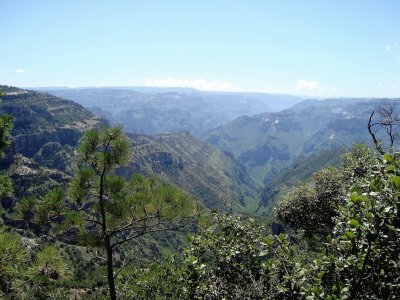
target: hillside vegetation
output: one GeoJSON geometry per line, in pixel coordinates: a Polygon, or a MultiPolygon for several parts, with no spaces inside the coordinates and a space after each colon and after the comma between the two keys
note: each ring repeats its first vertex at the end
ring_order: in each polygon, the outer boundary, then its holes
{"type": "Polygon", "coordinates": [[[169,134],[161,134],[153,136],[131,135],[132,145],[132,158],[130,164],[118,172],[128,175],[137,172],[149,175],[158,176],[186,190],[198,198],[205,207],[212,209],[217,209],[228,212],[253,212],[258,204],[258,195],[260,188],[251,178],[244,167],[231,156],[216,147],[201,141],[188,133],[182,132],[169,134]]]}

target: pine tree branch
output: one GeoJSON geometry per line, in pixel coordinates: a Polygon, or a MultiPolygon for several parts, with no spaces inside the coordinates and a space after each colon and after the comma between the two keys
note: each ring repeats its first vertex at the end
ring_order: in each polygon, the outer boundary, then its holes
{"type": "Polygon", "coordinates": [[[171,227],[163,228],[153,228],[158,225],[160,224],[156,224],[150,227],[148,226],[142,229],[142,231],[134,235],[129,235],[125,238],[124,239],[114,243],[111,246],[114,251],[116,249],[124,243],[139,237],[150,233],[161,232],[172,231],[176,231],[184,227],[186,225],[179,225],[171,227]],[[150,230],[147,229],[151,228],[150,229],[150,230]]]}

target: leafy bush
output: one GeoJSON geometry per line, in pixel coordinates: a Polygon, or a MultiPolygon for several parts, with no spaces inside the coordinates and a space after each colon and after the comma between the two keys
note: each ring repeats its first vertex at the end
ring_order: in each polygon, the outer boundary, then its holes
{"type": "Polygon", "coordinates": [[[363,144],[355,144],[349,152],[341,155],[342,165],[338,168],[329,166],[315,173],[311,183],[305,183],[291,190],[284,196],[280,199],[275,207],[275,213],[278,221],[295,229],[304,231],[307,238],[317,234],[324,237],[331,233],[336,221],[335,220],[339,213],[339,209],[346,201],[347,194],[351,187],[367,179],[370,174],[371,167],[377,162],[376,154],[367,146],[363,144]]]}
{"type": "Polygon", "coordinates": [[[342,173],[337,169],[333,167],[327,167],[317,172],[313,178],[313,183],[309,184],[304,184],[289,191],[285,196],[280,199],[275,208],[275,212],[278,220],[283,223],[305,231],[309,234],[328,234],[334,225],[334,218],[337,214],[337,208],[343,201],[344,194],[342,180],[342,173]]]}
{"type": "MultiPolygon", "coordinates": [[[[343,183],[342,187],[351,186],[341,200],[342,205],[337,207],[336,217],[332,218],[332,228],[325,242],[312,251],[304,249],[288,235],[281,234],[277,236],[268,235],[264,228],[252,219],[246,220],[236,217],[216,214],[214,224],[202,230],[193,237],[182,261],[176,266],[167,265],[150,268],[145,274],[136,273],[135,282],[143,282],[139,291],[131,289],[132,297],[143,295],[137,299],[145,299],[145,295],[160,300],[167,287],[175,287],[175,294],[171,295],[171,299],[366,299],[400,299],[400,153],[385,154],[382,158],[369,156],[369,165],[352,154],[346,154],[346,173],[333,173],[350,181],[343,183]],[[362,172],[354,172],[362,167],[362,172]]],[[[328,171],[324,170],[315,175],[315,182],[334,188],[319,191],[310,189],[307,195],[294,195],[299,198],[311,195],[316,199],[324,194],[328,200],[336,195],[338,187],[328,171]]]]}
{"type": "Polygon", "coordinates": [[[314,264],[314,273],[321,275],[315,277],[316,283],[311,293],[312,297],[328,299],[400,299],[400,213],[399,209],[400,203],[400,165],[399,152],[391,155],[385,154],[381,160],[371,167],[371,178],[361,181],[353,188],[346,204],[340,211],[333,233],[333,238],[328,244],[329,255],[324,256],[314,264]]]}

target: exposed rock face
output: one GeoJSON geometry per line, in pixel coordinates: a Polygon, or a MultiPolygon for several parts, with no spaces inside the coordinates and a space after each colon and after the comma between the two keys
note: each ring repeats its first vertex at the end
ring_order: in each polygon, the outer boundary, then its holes
{"type": "Polygon", "coordinates": [[[37,171],[28,167],[24,165],[20,166],[19,165],[15,171],[15,174],[19,176],[36,175],[37,173],[37,171]]]}
{"type": "Polygon", "coordinates": [[[57,169],[51,169],[40,166],[35,160],[26,157],[19,153],[14,156],[14,161],[8,170],[8,175],[13,179],[14,192],[14,196],[19,199],[25,196],[36,195],[42,195],[48,192],[48,190],[61,185],[65,185],[70,180],[70,176],[57,169]]]}
{"type": "Polygon", "coordinates": [[[47,131],[43,132],[39,132],[35,134],[17,135],[14,139],[13,143],[16,153],[21,153],[29,157],[33,157],[42,147],[44,145],[50,142],[56,142],[62,145],[76,146],[83,133],[81,130],[65,128],[58,128],[51,132],[47,131]]]}
{"type": "Polygon", "coordinates": [[[174,157],[172,153],[161,151],[162,152],[151,153],[149,156],[150,161],[152,162],[152,166],[151,167],[154,172],[157,173],[168,170],[176,168],[179,169],[183,169],[183,161],[181,157],[174,157]]]}

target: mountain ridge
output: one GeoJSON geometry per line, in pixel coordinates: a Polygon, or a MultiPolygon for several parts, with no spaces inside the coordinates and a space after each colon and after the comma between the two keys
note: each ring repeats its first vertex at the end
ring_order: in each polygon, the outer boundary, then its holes
{"type": "Polygon", "coordinates": [[[339,146],[346,145],[356,142],[370,142],[367,127],[368,120],[372,111],[376,110],[377,106],[390,102],[399,102],[399,99],[355,99],[347,101],[342,99],[332,99],[330,100],[307,100],[298,104],[291,108],[275,113],[271,112],[250,116],[243,116],[202,134],[200,138],[231,153],[246,166],[251,176],[260,183],[268,181],[283,168],[287,167],[301,155],[306,156],[319,151],[333,149],[339,146]]]}
{"type": "Polygon", "coordinates": [[[284,107],[288,107],[302,100],[302,98],[288,95],[277,95],[257,93],[212,92],[193,90],[173,90],[157,89],[152,93],[138,92],[133,89],[103,88],[80,88],[82,89],[54,90],[46,90],[49,92],[77,102],[88,108],[92,111],[110,120],[112,124],[120,124],[128,131],[133,133],[154,134],[165,132],[189,131],[198,136],[201,132],[223,124],[241,115],[251,115],[265,111],[278,110],[284,107]]]}

